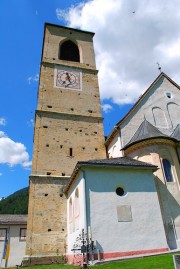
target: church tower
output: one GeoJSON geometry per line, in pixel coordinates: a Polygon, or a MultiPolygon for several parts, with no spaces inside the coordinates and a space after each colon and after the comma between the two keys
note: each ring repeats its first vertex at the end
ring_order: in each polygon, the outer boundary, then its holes
{"type": "Polygon", "coordinates": [[[48,263],[58,261],[58,257],[65,253],[66,249],[66,199],[63,190],[69,179],[77,161],[81,161],[93,159],[106,158],[104,142],[104,136],[99,93],[97,73],[93,45],[93,33],[50,24],[45,24],[38,96],[38,105],[35,118],[34,139],[34,145],[32,169],[32,173],[30,176],[30,185],[28,219],[27,237],[26,256],[23,264],[48,263]]]}

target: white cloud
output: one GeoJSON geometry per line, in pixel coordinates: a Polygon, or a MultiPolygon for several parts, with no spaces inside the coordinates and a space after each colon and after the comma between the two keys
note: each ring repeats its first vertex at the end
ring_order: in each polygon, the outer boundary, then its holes
{"type": "Polygon", "coordinates": [[[158,61],[163,71],[178,83],[180,82],[179,69],[180,71],[180,33],[179,29],[180,21],[180,0],[165,0],[161,1],[153,0],[133,0],[129,1],[125,0],[111,0],[107,1],[101,0],[91,0],[73,6],[66,10],[57,9],[56,14],[59,19],[65,19],[68,26],[90,31],[95,32],[94,43],[96,55],[97,68],[99,69],[99,79],[101,99],[109,99],[117,104],[122,104],[133,103],[147,88],[159,74],[157,63],[158,61]]]}
{"type": "Polygon", "coordinates": [[[29,155],[27,151],[26,152],[26,148],[22,143],[14,142],[13,140],[6,136],[6,135],[4,132],[0,131],[0,164],[6,164],[10,166],[11,167],[19,164],[23,166],[25,168],[29,167],[31,164],[31,162],[29,160],[29,155]]]}
{"type": "Polygon", "coordinates": [[[0,177],[1,176],[4,174],[0,173],[0,177]]]}
{"type": "Polygon", "coordinates": [[[102,109],[105,113],[109,113],[113,108],[110,104],[104,104],[100,106],[102,107],[102,109]]]}
{"type": "Polygon", "coordinates": [[[34,76],[27,77],[29,78],[27,79],[29,84],[33,83],[31,82],[35,82],[39,81],[39,74],[37,74],[34,76]]]}
{"type": "Polygon", "coordinates": [[[4,118],[0,118],[0,125],[5,126],[6,124],[6,119],[4,118]]]}
{"type": "Polygon", "coordinates": [[[31,119],[28,121],[27,122],[28,127],[33,127],[34,125],[34,121],[35,120],[31,119]]]}

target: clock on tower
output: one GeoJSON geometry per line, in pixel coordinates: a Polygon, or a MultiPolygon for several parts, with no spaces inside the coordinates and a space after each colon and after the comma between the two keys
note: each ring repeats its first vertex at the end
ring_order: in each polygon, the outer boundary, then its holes
{"type": "Polygon", "coordinates": [[[81,90],[81,79],[82,75],[81,71],[77,70],[70,69],[58,67],[56,69],[56,73],[55,77],[56,79],[55,83],[55,87],[67,89],[77,90],[81,90]]]}

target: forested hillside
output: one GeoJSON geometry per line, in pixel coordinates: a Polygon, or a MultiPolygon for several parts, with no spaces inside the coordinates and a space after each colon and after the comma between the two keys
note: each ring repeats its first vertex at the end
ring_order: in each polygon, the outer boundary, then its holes
{"type": "Polygon", "coordinates": [[[29,188],[27,187],[18,191],[11,195],[0,201],[0,214],[27,214],[28,212],[28,194],[29,188]]]}

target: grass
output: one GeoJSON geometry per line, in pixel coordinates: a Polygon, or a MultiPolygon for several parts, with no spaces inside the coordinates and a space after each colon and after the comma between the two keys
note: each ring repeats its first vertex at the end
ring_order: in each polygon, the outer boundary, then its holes
{"type": "MultiPolygon", "coordinates": [[[[173,258],[173,254],[168,254],[156,256],[146,257],[133,259],[121,261],[111,262],[94,266],[90,268],[95,269],[174,269],[173,258]]],[[[81,268],[76,266],[70,265],[55,264],[53,265],[46,265],[27,267],[23,267],[23,269],[74,269],[81,268]]]]}

